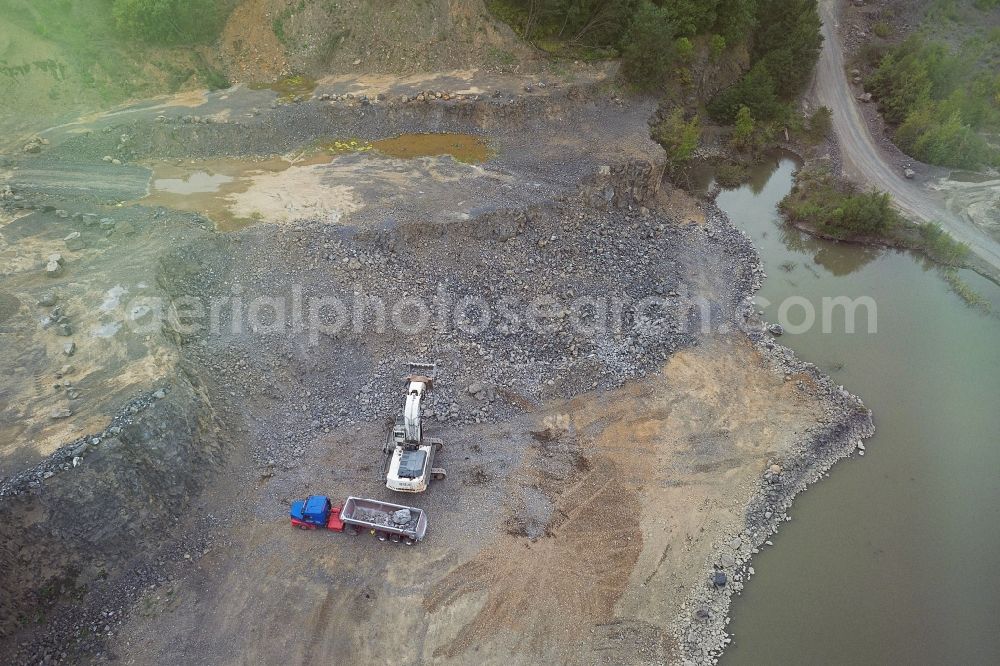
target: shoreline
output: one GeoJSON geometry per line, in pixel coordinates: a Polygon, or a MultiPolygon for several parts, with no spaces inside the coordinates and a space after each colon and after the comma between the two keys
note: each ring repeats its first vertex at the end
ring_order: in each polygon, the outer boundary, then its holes
{"type": "Polygon", "coordinates": [[[756,261],[742,287],[746,294],[740,309],[742,332],[758,351],[786,375],[804,374],[815,382],[824,400],[827,421],[809,432],[796,446],[792,457],[774,463],[762,473],[758,484],[744,506],[744,519],[740,529],[732,531],[705,562],[705,584],[689,595],[682,606],[684,612],[673,620],[673,629],[684,663],[715,664],[733,638],[726,632],[733,595],[740,593],[753,573],[752,558],[790,517],[788,511],[797,495],[819,480],[840,460],[863,448],[863,440],[873,436],[875,429],[871,412],[859,398],[835,383],[812,363],[798,358],[791,349],[775,342],[766,331],[766,322],[757,315],[752,301],[762,286],[764,277],[759,254],[751,239],[712,201],[706,202],[707,219],[721,230],[738,234],[753,251],[756,261]],[[715,588],[707,581],[717,571],[722,571],[729,578],[724,587],[715,588]]]}
{"type": "MultiPolygon", "coordinates": [[[[838,237],[824,232],[806,223],[792,220],[783,212],[779,210],[783,223],[814,237],[831,241],[873,247],[881,247],[916,253],[943,269],[963,269],[972,271],[1000,287],[1000,271],[972,251],[959,263],[950,263],[937,258],[919,238],[919,224],[913,220],[901,209],[897,207],[897,211],[903,220],[904,226],[900,233],[913,235],[917,234],[916,238],[899,237],[857,236],[838,237]]],[[[835,179],[847,183],[853,182],[844,175],[839,153],[839,146],[835,140],[827,139],[825,146],[828,150],[828,159],[816,155],[818,147],[808,148],[796,143],[782,142],[775,144],[765,151],[765,155],[787,154],[799,163],[798,171],[814,166],[825,161],[830,161],[835,179]]],[[[712,202],[719,191],[717,186],[712,190],[704,193],[701,197],[712,202]]],[[[726,149],[721,149],[713,157],[731,160],[731,153],[726,149]]],[[[943,233],[954,240],[954,235],[942,228],[943,233]]],[[[761,163],[766,157],[750,165],[755,166],[761,163]]]]}

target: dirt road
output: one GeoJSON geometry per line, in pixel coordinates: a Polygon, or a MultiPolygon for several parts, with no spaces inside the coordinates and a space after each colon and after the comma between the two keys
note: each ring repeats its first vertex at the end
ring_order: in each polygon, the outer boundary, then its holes
{"type": "Polygon", "coordinates": [[[838,136],[845,175],[864,186],[876,187],[891,194],[898,207],[906,214],[920,221],[936,221],[956,239],[967,244],[971,250],[986,265],[981,267],[982,271],[994,280],[1000,275],[1000,245],[963,215],[950,212],[941,200],[918,184],[905,179],[899,169],[890,163],[875,142],[868,127],[859,112],[845,74],[844,55],[837,30],[839,17],[838,9],[834,0],[824,0],[820,5],[824,43],[814,83],[814,92],[820,103],[832,109],[833,126],[838,136]]]}

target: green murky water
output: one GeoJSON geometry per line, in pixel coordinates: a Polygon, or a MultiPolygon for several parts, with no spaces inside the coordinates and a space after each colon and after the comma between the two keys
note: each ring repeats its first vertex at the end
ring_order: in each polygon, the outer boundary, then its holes
{"type": "MultiPolygon", "coordinates": [[[[758,298],[772,302],[764,308],[769,321],[777,321],[779,304],[788,296],[806,297],[820,313],[822,297],[871,296],[877,304],[877,332],[869,334],[863,316],[856,321],[856,334],[844,334],[843,317],[825,334],[820,325],[798,335],[787,334],[780,340],[863,398],[873,411],[878,433],[867,443],[867,455],[840,462],[827,478],[796,499],[790,513],[793,518],[753,562],[756,574],[732,608],[734,641],[722,660],[724,666],[747,664],[1000,664],[1000,349],[1000,320],[967,307],[926,262],[910,254],[820,241],[779,225],[774,206],[790,188],[795,162],[785,158],[760,168],[751,184],[719,195],[719,206],[755,240],[769,276],[758,298]]],[[[962,276],[993,303],[994,311],[1000,307],[1000,288],[964,271],[962,276]]],[[[801,318],[793,307],[788,318],[797,323],[801,318]]]]}

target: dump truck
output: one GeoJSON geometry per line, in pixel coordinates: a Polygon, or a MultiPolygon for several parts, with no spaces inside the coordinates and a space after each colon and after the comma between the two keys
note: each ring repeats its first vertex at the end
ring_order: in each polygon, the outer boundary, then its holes
{"type": "Polygon", "coordinates": [[[341,504],[335,504],[328,496],[312,495],[303,500],[297,500],[291,504],[290,517],[292,526],[307,530],[324,529],[339,532],[346,532],[356,535],[367,532],[375,536],[381,541],[389,541],[411,545],[423,539],[426,533],[428,523],[426,513],[420,509],[372,499],[366,499],[350,496],[341,504]]]}

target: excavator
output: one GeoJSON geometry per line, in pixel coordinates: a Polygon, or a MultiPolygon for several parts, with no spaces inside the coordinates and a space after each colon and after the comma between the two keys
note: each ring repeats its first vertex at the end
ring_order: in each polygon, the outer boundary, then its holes
{"type": "Polygon", "coordinates": [[[442,480],[447,477],[444,468],[433,467],[436,454],[442,449],[443,443],[440,439],[423,436],[421,420],[421,403],[425,393],[432,389],[436,373],[436,365],[432,363],[420,363],[410,362],[408,366],[408,373],[405,378],[406,392],[403,415],[397,418],[395,424],[388,434],[383,449],[383,462],[380,473],[386,480],[386,487],[397,492],[419,493],[426,490],[431,480],[442,480]]]}

